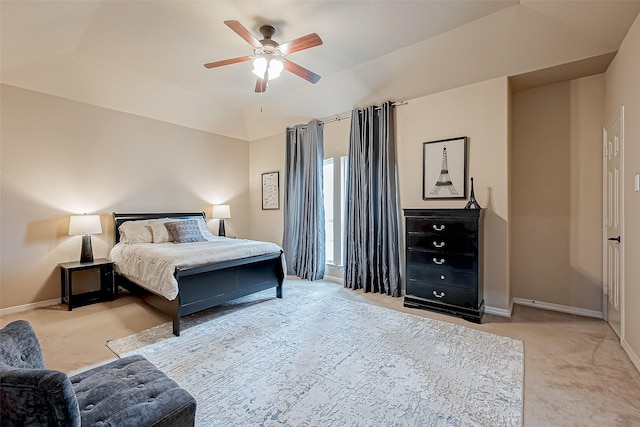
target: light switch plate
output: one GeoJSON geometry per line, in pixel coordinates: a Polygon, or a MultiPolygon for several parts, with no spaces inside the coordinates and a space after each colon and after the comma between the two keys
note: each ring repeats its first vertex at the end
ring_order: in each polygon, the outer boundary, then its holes
{"type": "Polygon", "coordinates": [[[639,192],[640,190],[640,173],[634,176],[634,190],[635,192],[639,192]]]}

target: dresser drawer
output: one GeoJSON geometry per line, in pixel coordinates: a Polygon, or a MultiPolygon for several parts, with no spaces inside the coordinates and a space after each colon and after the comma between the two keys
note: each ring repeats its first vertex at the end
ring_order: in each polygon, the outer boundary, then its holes
{"type": "Polygon", "coordinates": [[[454,270],[449,267],[435,267],[415,264],[407,266],[407,277],[408,283],[414,281],[426,283],[441,286],[447,286],[471,289],[475,289],[477,285],[476,276],[473,272],[467,272],[454,270]]]}
{"type": "Polygon", "coordinates": [[[465,236],[477,234],[477,223],[475,220],[463,218],[464,219],[450,218],[443,219],[439,218],[422,218],[410,217],[406,219],[406,232],[413,232],[426,233],[436,235],[459,236],[465,236]]]}
{"type": "Polygon", "coordinates": [[[474,254],[477,247],[477,241],[474,236],[435,236],[431,234],[423,233],[407,233],[407,248],[410,250],[423,250],[437,253],[460,254],[474,254]]]}
{"type": "Polygon", "coordinates": [[[466,308],[477,308],[478,304],[478,300],[476,292],[470,289],[443,286],[407,281],[406,296],[414,296],[430,300],[436,302],[448,304],[466,308]]]}
{"type": "Polygon", "coordinates": [[[473,255],[456,254],[452,254],[419,250],[409,250],[407,253],[407,264],[422,264],[430,266],[442,266],[460,270],[475,271],[476,259],[473,255]]]}

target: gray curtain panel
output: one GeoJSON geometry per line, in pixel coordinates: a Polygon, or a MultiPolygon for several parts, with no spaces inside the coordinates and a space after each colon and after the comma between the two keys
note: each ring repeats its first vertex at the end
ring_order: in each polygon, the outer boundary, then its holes
{"type": "Polygon", "coordinates": [[[284,207],[284,229],[283,246],[287,267],[287,273],[308,280],[323,279],[325,267],[325,235],[323,189],[323,125],[315,119],[306,125],[297,125],[292,128],[287,128],[286,145],[286,159],[284,207]]]}
{"type": "Polygon", "coordinates": [[[371,106],[361,110],[352,110],[350,137],[348,181],[347,185],[345,279],[345,287],[353,289],[362,289],[366,292],[378,292],[397,297],[401,295],[399,267],[399,231],[395,150],[394,109],[390,102],[386,102],[381,107],[371,106]]]}

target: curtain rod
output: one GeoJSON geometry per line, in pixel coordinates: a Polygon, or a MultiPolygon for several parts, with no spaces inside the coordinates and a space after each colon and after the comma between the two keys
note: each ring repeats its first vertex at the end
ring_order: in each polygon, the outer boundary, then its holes
{"type": "MultiPolygon", "coordinates": [[[[351,117],[351,111],[347,111],[349,112],[344,112],[336,115],[334,116],[330,116],[319,120],[319,122],[323,124],[330,123],[336,121],[340,121],[351,117]]],[[[390,104],[393,106],[403,106],[408,104],[408,101],[398,101],[400,102],[394,102],[390,104]]],[[[379,106],[374,109],[379,110],[382,108],[382,107],[379,106]]]]}

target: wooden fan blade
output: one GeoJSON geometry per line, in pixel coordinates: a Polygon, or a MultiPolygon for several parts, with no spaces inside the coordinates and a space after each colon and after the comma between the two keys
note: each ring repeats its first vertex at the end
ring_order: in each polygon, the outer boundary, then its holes
{"type": "Polygon", "coordinates": [[[263,46],[239,21],[232,20],[228,20],[223,22],[241,37],[251,45],[255,48],[259,48],[263,46]]]}
{"type": "Polygon", "coordinates": [[[255,89],[255,92],[258,93],[265,92],[266,90],[267,85],[265,80],[261,78],[257,78],[255,89]]]}
{"type": "Polygon", "coordinates": [[[324,44],[323,43],[320,37],[315,33],[312,33],[307,35],[291,41],[279,45],[280,51],[284,54],[288,54],[320,45],[324,44]]]}
{"type": "Polygon", "coordinates": [[[279,58],[283,63],[284,69],[314,84],[320,80],[320,76],[305,68],[295,63],[284,58],[279,58]]]}
{"type": "Polygon", "coordinates": [[[258,76],[257,80],[255,90],[256,93],[265,92],[267,88],[268,76],[268,71],[269,70],[265,71],[264,78],[259,78],[258,76]]]}
{"type": "Polygon", "coordinates": [[[209,68],[208,69],[237,63],[246,62],[252,60],[252,56],[244,56],[242,57],[232,58],[230,59],[218,61],[213,62],[204,64],[205,68],[209,68]]]}

